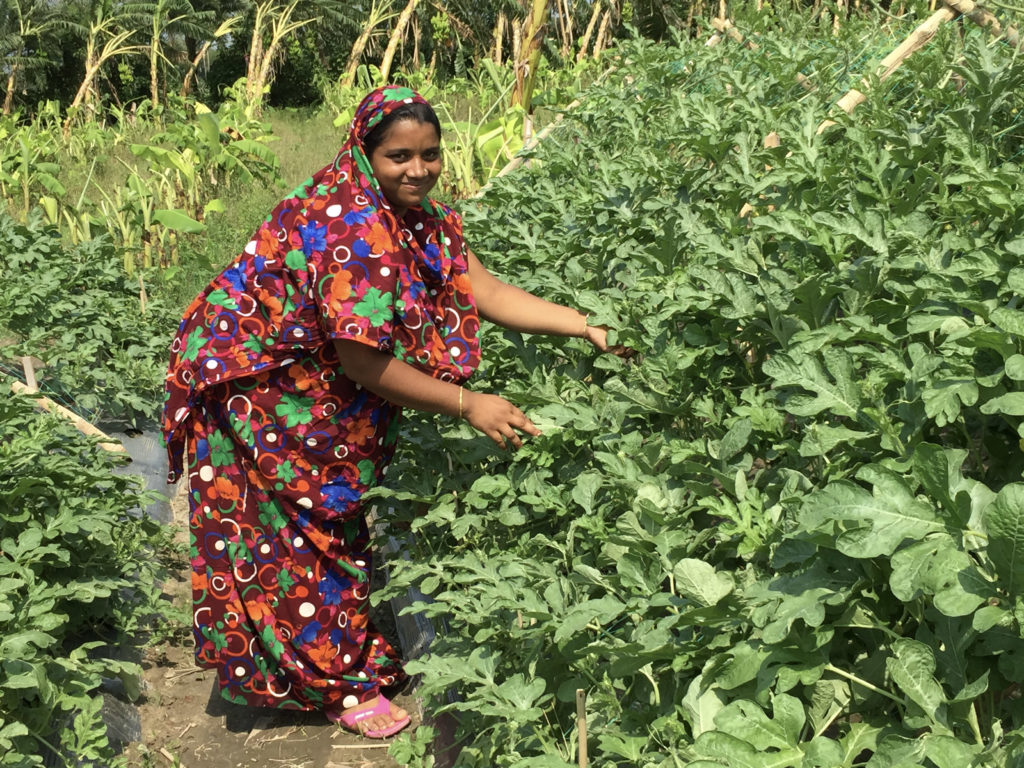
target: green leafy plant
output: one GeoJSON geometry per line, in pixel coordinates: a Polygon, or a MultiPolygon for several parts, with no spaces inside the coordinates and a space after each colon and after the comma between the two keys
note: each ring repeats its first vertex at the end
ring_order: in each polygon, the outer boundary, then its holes
{"type": "Polygon", "coordinates": [[[770,18],[758,47],[623,44],[620,69],[586,94],[578,111],[532,154],[532,165],[492,184],[480,202],[463,211],[473,248],[488,266],[536,293],[580,308],[641,354],[633,361],[594,356],[582,343],[484,330],[485,367],[474,385],[519,403],[545,432],[513,455],[497,455],[464,425],[416,422],[379,498],[411,534],[382,599],[414,586],[432,597],[411,609],[446,622],[429,655],[410,663],[433,707],[459,715],[460,766],[564,765],[575,761],[575,690],[588,691],[589,754],[601,766],[1005,766],[1024,760],[1019,552],[1024,499],[1022,440],[1024,198],[1021,63],[976,30],[940,36],[830,133],[815,132],[833,102],[873,62],[854,53],[883,47],[876,29],[848,23],[837,38],[770,18]],[[812,91],[795,76],[802,71],[817,73],[812,91]]]}
{"type": "Polygon", "coordinates": [[[56,230],[33,219],[26,227],[0,214],[0,275],[7,287],[0,308],[0,326],[8,343],[0,349],[0,355],[14,365],[25,354],[42,359],[46,367],[39,373],[43,388],[72,397],[78,408],[96,418],[134,425],[152,423],[158,416],[167,352],[167,339],[172,337],[178,311],[163,303],[157,290],[151,297],[139,292],[146,278],[159,287],[161,276],[150,273],[133,281],[122,270],[120,255],[107,238],[91,240],[67,247],[56,230]]]}
{"type": "Polygon", "coordinates": [[[105,679],[119,679],[131,696],[138,696],[140,670],[136,663],[122,660],[147,630],[174,619],[160,598],[161,556],[169,538],[159,525],[136,511],[150,500],[135,478],[114,475],[112,457],[60,418],[38,413],[31,398],[7,394],[0,402],[0,622],[0,764],[7,766],[42,765],[44,758],[56,755],[63,761],[79,765],[110,765],[113,755],[100,714],[103,699],[98,690],[105,679]]]}

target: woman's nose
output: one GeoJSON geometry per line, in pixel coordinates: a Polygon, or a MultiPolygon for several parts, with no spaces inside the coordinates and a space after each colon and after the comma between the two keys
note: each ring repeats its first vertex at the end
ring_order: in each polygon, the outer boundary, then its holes
{"type": "Polygon", "coordinates": [[[414,178],[419,178],[424,177],[429,173],[426,164],[419,156],[411,158],[407,171],[407,175],[414,178]]]}

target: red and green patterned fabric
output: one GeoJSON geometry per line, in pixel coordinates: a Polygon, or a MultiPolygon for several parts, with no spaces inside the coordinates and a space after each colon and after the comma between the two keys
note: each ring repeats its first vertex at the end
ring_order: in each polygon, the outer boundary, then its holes
{"type": "Polygon", "coordinates": [[[472,295],[460,217],[448,208],[428,200],[399,219],[379,188],[362,146],[363,137],[391,110],[423,98],[409,89],[390,86],[370,93],[357,110],[348,139],[333,163],[316,173],[274,209],[242,252],[188,307],[171,348],[163,422],[172,482],[188,475],[197,664],[218,669],[223,695],[232,700],[261,706],[342,709],[376,697],[380,687],[400,682],[404,675],[396,654],[367,618],[371,563],[361,495],[381,480],[397,440],[401,409],[347,379],[332,342],[342,338],[370,345],[441,379],[462,384],[479,363],[478,317],[472,295]]]}

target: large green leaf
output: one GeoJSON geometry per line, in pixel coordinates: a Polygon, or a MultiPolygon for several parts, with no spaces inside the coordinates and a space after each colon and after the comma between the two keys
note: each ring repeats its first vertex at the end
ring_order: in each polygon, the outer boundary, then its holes
{"type": "Polygon", "coordinates": [[[992,311],[991,316],[991,320],[1002,329],[1018,336],[1024,338],[1024,311],[1006,308],[999,308],[992,311]]]}
{"type": "Polygon", "coordinates": [[[950,535],[942,533],[912,544],[895,553],[891,560],[892,569],[890,584],[894,595],[905,602],[916,600],[923,595],[935,596],[937,604],[946,615],[957,616],[970,614],[994,594],[983,579],[972,575],[978,569],[971,557],[957,547],[950,535]]]}
{"type": "Polygon", "coordinates": [[[936,662],[931,650],[926,644],[914,640],[903,638],[894,642],[892,647],[893,655],[887,659],[887,669],[893,680],[908,698],[920,707],[933,723],[943,726],[947,726],[946,697],[941,687],[934,677],[936,662]]]}
{"type": "Polygon", "coordinates": [[[988,553],[1000,578],[999,587],[1004,590],[1012,597],[1020,596],[1024,587],[1024,484],[1015,483],[1006,486],[1001,490],[985,512],[985,521],[988,537],[988,553]]]}
{"type": "Polygon", "coordinates": [[[153,219],[173,231],[188,233],[190,234],[202,232],[206,229],[205,225],[189,217],[185,212],[174,209],[158,209],[153,211],[153,219]]]}
{"type": "Polygon", "coordinates": [[[683,595],[703,606],[715,605],[732,591],[734,587],[733,579],[728,573],[716,572],[713,566],[703,561],[690,558],[679,560],[674,566],[673,571],[677,590],[683,595]]]}
{"type": "Polygon", "coordinates": [[[855,417],[861,405],[860,387],[856,381],[852,358],[840,349],[830,349],[823,352],[821,361],[812,355],[802,355],[796,357],[789,355],[779,355],[765,362],[763,368],[766,375],[773,379],[775,387],[794,387],[810,391],[814,395],[792,394],[784,400],[784,408],[791,413],[802,416],[812,416],[825,411],[840,416],[855,417]]]}
{"type": "Polygon", "coordinates": [[[858,476],[874,481],[873,493],[849,481],[840,481],[830,484],[807,498],[802,509],[801,518],[808,529],[826,529],[834,534],[837,549],[853,557],[865,558],[891,554],[906,540],[917,541],[942,530],[944,526],[936,518],[931,505],[914,497],[904,482],[895,475],[876,469],[869,472],[865,468],[858,476]]]}
{"type": "Polygon", "coordinates": [[[711,684],[705,689],[703,675],[698,675],[689,685],[686,693],[681,702],[682,710],[690,726],[691,734],[696,737],[705,732],[715,729],[715,717],[725,705],[725,697],[715,685],[711,684]]]}
{"type": "Polygon", "coordinates": [[[725,706],[715,717],[715,723],[719,730],[747,741],[760,751],[766,751],[774,749],[782,750],[796,746],[804,723],[804,712],[799,699],[781,693],[773,699],[773,705],[775,717],[771,718],[753,701],[742,699],[725,706]]]}
{"type": "MultiPolygon", "coordinates": [[[[703,734],[695,740],[693,747],[694,751],[700,758],[715,760],[710,765],[725,765],[731,768],[796,768],[802,763],[803,753],[799,748],[787,748],[776,751],[761,751],[748,741],[719,731],[711,731],[703,734]]],[[[700,761],[689,764],[693,766],[706,765],[700,761]]]]}

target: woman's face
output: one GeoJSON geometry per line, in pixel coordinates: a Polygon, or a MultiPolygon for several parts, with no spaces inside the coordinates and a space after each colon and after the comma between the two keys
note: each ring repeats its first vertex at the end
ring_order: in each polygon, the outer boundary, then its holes
{"type": "Polygon", "coordinates": [[[442,167],[440,139],[434,126],[429,123],[421,123],[414,119],[401,119],[390,126],[381,142],[369,158],[371,166],[383,192],[399,216],[403,216],[410,207],[419,206],[437,182],[442,167]]]}

